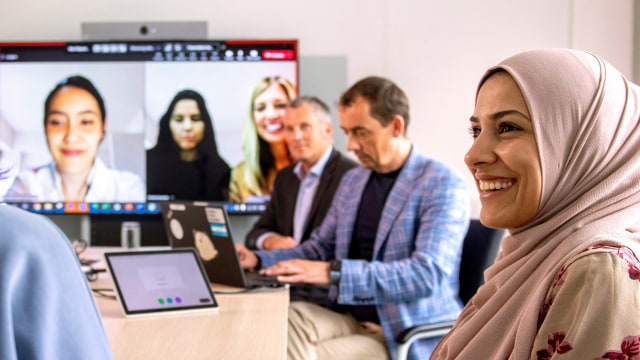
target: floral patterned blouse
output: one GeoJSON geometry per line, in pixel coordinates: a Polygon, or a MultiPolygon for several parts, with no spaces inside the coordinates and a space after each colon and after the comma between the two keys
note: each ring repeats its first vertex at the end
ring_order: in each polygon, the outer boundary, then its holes
{"type": "Polygon", "coordinates": [[[549,289],[539,316],[538,331],[530,359],[588,359],[619,359],[640,360],[640,261],[628,247],[598,246],[587,249],[578,255],[560,270],[549,289]]]}

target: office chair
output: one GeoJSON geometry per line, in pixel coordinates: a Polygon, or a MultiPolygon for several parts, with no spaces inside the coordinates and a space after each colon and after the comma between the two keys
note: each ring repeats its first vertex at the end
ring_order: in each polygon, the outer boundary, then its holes
{"type": "MultiPolygon", "coordinates": [[[[463,304],[467,303],[483,283],[483,271],[495,262],[505,230],[488,228],[481,224],[479,220],[471,219],[468,231],[464,239],[459,274],[459,297],[463,304]]],[[[401,331],[396,338],[398,346],[397,360],[402,360],[406,359],[412,343],[421,339],[445,336],[449,332],[455,320],[414,326],[401,331]]]]}

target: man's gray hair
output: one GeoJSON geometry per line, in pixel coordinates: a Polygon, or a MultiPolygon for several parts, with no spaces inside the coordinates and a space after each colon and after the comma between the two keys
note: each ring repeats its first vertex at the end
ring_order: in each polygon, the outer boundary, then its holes
{"type": "Polygon", "coordinates": [[[332,122],[329,108],[327,104],[320,99],[314,96],[299,96],[290,102],[289,107],[292,108],[299,108],[305,105],[311,106],[316,116],[323,122],[331,124],[332,122]]]}

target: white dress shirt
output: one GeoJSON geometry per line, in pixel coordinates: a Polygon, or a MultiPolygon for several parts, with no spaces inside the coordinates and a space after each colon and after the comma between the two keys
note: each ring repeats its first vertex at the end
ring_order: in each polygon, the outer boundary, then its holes
{"type": "MultiPolygon", "coordinates": [[[[312,205],[315,194],[319,184],[322,173],[330,157],[333,147],[329,146],[321,157],[311,168],[308,174],[304,174],[301,161],[296,164],[293,171],[300,180],[300,184],[297,196],[296,205],[294,213],[294,230],[293,237],[298,244],[304,239],[301,239],[309,212],[312,205]]],[[[261,235],[256,241],[256,245],[258,249],[264,249],[263,244],[265,239],[269,236],[274,234],[274,232],[268,232],[261,235]]]]}
{"type": "MultiPolygon", "coordinates": [[[[84,202],[144,202],[146,198],[146,187],[140,177],[130,172],[108,168],[100,158],[96,158],[94,164],[87,181],[88,190],[84,198],[84,202]]],[[[28,170],[21,172],[13,185],[7,193],[6,200],[25,201],[64,201],[61,179],[53,162],[33,170],[28,170]]]]}

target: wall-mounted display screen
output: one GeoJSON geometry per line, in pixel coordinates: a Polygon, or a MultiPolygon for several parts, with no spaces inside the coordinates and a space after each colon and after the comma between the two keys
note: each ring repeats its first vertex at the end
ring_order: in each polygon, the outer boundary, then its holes
{"type": "Polygon", "coordinates": [[[154,214],[159,212],[158,202],[170,200],[199,200],[225,204],[229,213],[256,213],[262,211],[269,198],[270,167],[277,161],[283,140],[281,115],[289,99],[297,96],[298,80],[297,40],[247,40],[153,41],[124,41],[0,43],[0,141],[15,155],[20,174],[3,200],[35,212],[52,213],[127,214],[154,214]]]}

